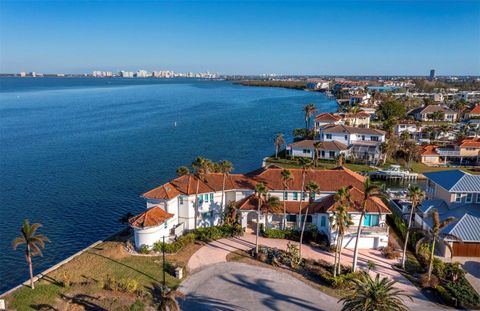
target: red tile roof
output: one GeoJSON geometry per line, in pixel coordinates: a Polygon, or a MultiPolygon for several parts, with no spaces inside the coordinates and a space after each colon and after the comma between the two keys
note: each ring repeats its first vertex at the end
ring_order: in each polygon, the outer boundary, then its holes
{"type": "Polygon", "coordinates": [[[175,215],[165,212],[160,206],[156,206],[146,210],[146,211],[129,219],[130,225],[135,228],[145,228],[154,227],[158,226],[162,224],[167,220],[173,217],[175,215]]]}
{"type": "Polygon", "coordinates": [[[439,155],[436,151],[437,146],[431,145],[426,145],[428,146],[424,146],[421,152],[421,156],[435,155],[439,155]]]}
{"type": "Polygon", "coordinates": [[[480,104],[479,104],[475,106],[469,113],[470,114],[480,114],[480,104]]]}
{"type": "Polygon", "coordinates": [[[337,121],[341,120],[341,117],[334,115],[330,113],[322,113],[318,115],[315,118],[316,121],[320,120],[325,121],[337,121]]]}
{"type": "Polygon", "coordinates": [[[460,147],[469,147],[480,148],[480,138],[475,138],[473,139],[467,139],[463,140],[461,144],[460,143],[460,147]]]}

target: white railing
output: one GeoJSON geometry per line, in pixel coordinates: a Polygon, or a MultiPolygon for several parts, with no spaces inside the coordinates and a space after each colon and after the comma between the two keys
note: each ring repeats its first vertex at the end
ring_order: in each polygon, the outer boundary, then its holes
{"type": "Polygon", "coordinates": [[[444,156],[460,156],[460,151],[454,151],[444,150],[437,148],[436,150],[439,155],[444,156]]]}

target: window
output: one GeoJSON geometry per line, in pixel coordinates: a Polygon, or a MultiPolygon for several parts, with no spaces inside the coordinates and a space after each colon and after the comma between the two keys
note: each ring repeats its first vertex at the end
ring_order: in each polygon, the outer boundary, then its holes
{"type": "Polygon", "coordinates": [[[293,192],[293,200],[298,200],[298,192],[293,192]]]}
{"type": "Polygon", "coordinates": [[[326,216],[321,216],[321,221],[320,225],[323,227],[327,226],[326,225],[326,216]]]}
{"type": "Polygon", "coordinates": [[[168,227],[167,221],[165,221],[164,224],[164,228],[167,229],[168,227]]]}
{"type": "Polygon", "coordinates": [[[377,136],[371,136],[371,141],[379,141],[379,137],[377,136]]]}
{"type": "MultiPolygon", "coordinates": [[[[312,217],[311,215],[307,215],[307,219],[306,221],[307,223],[311,223],[312,221],[312,217]]],[[[302,223],[305,219],[305,217],[303,214],[302,217],[302,223]]]]}
{"type": "Polygon", "coordinates": [[[206,202],[210,201],[208,199],[208,194],[204,194],[204,201],[206,202]]]}
{"type": "Polygon", "coordinates": [[[198,199],[199,204],[202,204],[203,202],[203,197],[204,196],[200,195],[199,194],[198,199]]]}
{"type": "Polygon", "coordinates": [[[212,193],[210,193],[210,201],[213,202],[214,200],[214,194],[212,193]]]}
{"type": "Polygon", "coordinates": [[[310,153],[310,150],[306,149],[303,149],[303,153],[305,154],[310,153]]]}
{"type": "Polygon", "coordinates": [[[302,192],[301,194],[303,202],[304,201],[306,200],[306,195],[307,193],[306,192],[302,192]]]}
{"type": "Polygon", "coordinates": [[[361,138],[363,142],[365,139],[365,135],[362,135],[361,138]]]}
{"type": "Polygon", "coordinates": [[[471,193],[467,193],[466,196],[465,203],[472,203],[473,199],[473,194],[471,193]]]}
{"type": "Polygon", "coordinates": [[[325,151],[322,150],[321,153],[322,158],[326,157],[325,156],[325,151]]]}
{"type": "Polygon", "coordinates": [[[326,134],[326,138],[328,139],[332,139],[332,135],[330,134],[326,134]]]}
{"type": "Polygon", "coordinates": [[[179,204],[184,204],[183,200],[183,196],[179,196],[179,204]]]}
{"type": "Polygon", "coordinates": [[[283,199],[284,201],[288,200],[288,193],[286,190],[283,194],[283,199]]]}
{"type": "Polygon", "coordinates": [[[315,195],[316,195],[313,191],[312,193],[310,193],[309,197],[311,198],[309,199],[315,200],[315,195]]]}
{"type": "Polygon", "coordinates": [[[461,202],[461,200],[462,194],[460,193],[456,193],[455,196],[455,202],[461,202]]]}
{"type": "Polygon", "coordinates": [[[476,202],[479,203],[480,203],[480,193],[477,193],[477,197],[476,202]]]}
{"type": "Polygon", "coordinates": [[[297,215],[293,214],[288,214],[287,217],[287,222],[296,222],[297,219],[297,215]]]}
{"type": "Polygon", "coordinates": [[[344,137],[345,140],[348,140],[348,136],[346,134],[344,137]]]}
{"type": "Polygon", "coordinates": [[[378,226],[379,224],[379,215],[366,214],[365,216],[363,225],[366,226],[378,226]]]}
{"type": "Polygon", "coordinates": [[[329,153],[329,157],[331,158],[335,158],[335,152],[334,151],[330,151],[329,153]]]}

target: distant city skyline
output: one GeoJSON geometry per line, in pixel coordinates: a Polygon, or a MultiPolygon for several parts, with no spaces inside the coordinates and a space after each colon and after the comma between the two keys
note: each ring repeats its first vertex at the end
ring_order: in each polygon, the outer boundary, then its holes
{"type": "Polygon", "coordinates": [[[200,1],[190,2],[144,2],[44,1],[39,2],[19,1],[2,1],[0,8],[0,73],[32,72],[51,73],[90,73],[95,70],[107,71],[168,70],[179,72],[217,72],[221,74],[350,75],[427,75],[434,67],[436,75],[480,75],[480,1],[363,1],[273,2],[200,1]]]}

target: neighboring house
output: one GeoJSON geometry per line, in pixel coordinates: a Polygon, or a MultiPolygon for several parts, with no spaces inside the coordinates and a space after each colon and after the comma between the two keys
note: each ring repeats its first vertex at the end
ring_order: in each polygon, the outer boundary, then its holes
{"type": "MultiPolygon", "coordinates": [[[[256,184],[260,182],[265,184],[271,196],[276,196],[282,201],[279,210],[270,211],[266,220],[265,214],[261,213],[260,222],[271,227],[278,227],[283,216],[283,200],[287,206],[288,225],[299,225],[298,210],[301,203],[302,209],[309,208],[307,223],[316,225],[319,231],[327,235],[331,241],[335,240],[335,235],[329,220],[335,208],[334,195],[337,190],[343,187],[349,187],[351,196],[356,205],[349,210],[357,225],[360,214],[360,204],[363,197],[363,188],[365,177],[346,168],[341,167],[331,170],[312,170],[307,173],[306,182],[315,181],[322,191],[311,198],[301,189],[302,169],[290,169],[293,179],[285,192],[281,176],[282,168],[264,168],[245,174],[228,174],[225,185],[225,202],[235,202],[240,214],[242,228],[256,228],[257,205],[252,196],[256,184]]],[[[133,217],[129,221],[135,232],[135,244],[138,249],[143,245],[150,247],[164,236],[170,241],[182,233],[195,228],[195,195],[198,184],[199,208],[197,222],[198,227],[216,226],[223,215],[220,207],[223,175],[219,173],[210,173],[203,176],[201,180],[191,174],[179,177],[143,194],[147,204],[147,211],[133,217]]],[[[391,213],[379,198],[373,196],[367,203],[367,216],[364,221],[360,242],[360,248],[375,248],[388,245],[388,228],[385,224],[385,214],[391,213]]],[[[353,248],[355,240],[356,227],[352,226],[344,242],[346,247],[353,248]]]]}
{"type": "MultiPolygon", "coordinates": [[[[480,257],[480,175],[473,175],[460,170],[451,170],[438,172],[424,173],[427,178],[427,185],[426,189],[427,199],[421,203],[419,210],[415,216],[416,225],[425,228],[432,226],[432,220],[430,216],[431,211],[435,209],[439,212],[440,220],[441,221],[450,217],[455,217],[456,221],[442,230],[442,233],[451,234],[461,240],[451,239],[446,239],[453,252],[453,256],[480,257]]],[[[442,255],[449,258],[451,254],[449,249],[440,243],[439,248],[442,255]]]]}
{"type": "Polygon", "coordinates": [[[351,158],[369,163],[375,164],[382,160],[381,143],[385,141],[385,132],[376,129],[352,127],[344,125],[333,125],[320,128],[320,140],[327,142],[330,141],[336,141],[348,146],[350,150],[349,155],[351,158]]]}
{"type": "Polygon", "coordinates": [[[465,119],[469,120],[472,119],[480,119],[480,104],[478,104],[469,112],[465,114],[465,119]]]}
{"type": "Polygon", "coordinates": [[[372,96],[368,93],[362,93],[360,94],[352,95],[350,98],[349,103],[351,106],[356,105],[361,105],[368,104],[371,97],[372,96]]]}
{"type": "Polygon", "coordinates": [[[411,139],[415,139],[418,135],[418,133],[420,130],[415,121],[411,120],[403,120],[398,122],[395,126],[394,130],[396,135],[400,136],[403,132],[408,132],[410,136],[411,139]]]}
{"type": "Polygon", "coordinates": [[[325,80],[319,79],[308,79],[306,85],[308,89],[321,90],[328,90],[330,87],[330,82],[325,80]]]}
{"type": "Polygon", "coordinates": [[[340,115],[342,118],[344,124],[350,126],[356,127],[369,128],[370,122],[370,114],[363,112],[359,112],[354,114],[353,113],[349,113],[341,114],[340,115]]]}
{"type": "Polygon", "coordinates": [[[480,138],[474,138],[472,139],[464,139],[460,144],[441,147],[430,145],[424,146],[420,154],[422,163],[430,165],[445,165],[450,164],[473,165],[480,165],[480,138]]]}
{"type": "Polygon", "coordinates": [[[413,115],[417,120],[422,121],[436,121],[435,117],[438,113],[441,118],[437,121],[445,121],[452,122],[457,121],[458,113],[452,110],[447,107],[440,105],[428,105],[428,106],[415,109],[409,112],[409,114],[413,115]]]}
{"type": "Polygon", "coordinates": [[[318,133],[320,127],[327,125],[335,125],[340,124],[342,123],[342,119],[340,116],[329,113],[322,113],[318,115],[317,115],[314,120],[315,129],[318,133]]]}
{"type": "MultiPolygon", "coordinates": [[[[314,144],[319,141],[313,140],[303,140],[288,145],[286,149],[288,154],[293,157],[306,157],[314,159],[315,149],[314,144]]],[[[343,154],[348,155],[348,146],[339,142],[333,141],[329,142],[322,142],[321,146],[318,150],[318,155],[320,159],[335,159],[339,154],[343,154]]]]}
{"type": "Polygon", "coordinates": [[[430,99],[436,102],[443,102],[444,100],[444,94],[440,93],[435,93],[430,95],[430,99]]]}

